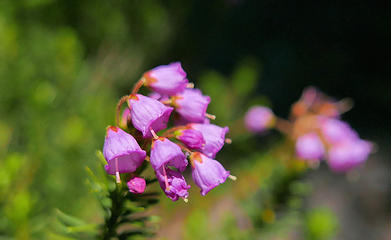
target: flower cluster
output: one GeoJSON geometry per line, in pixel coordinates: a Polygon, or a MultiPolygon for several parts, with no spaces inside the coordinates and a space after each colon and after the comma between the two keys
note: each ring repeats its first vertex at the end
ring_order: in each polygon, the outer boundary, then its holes
{"type": "Polygon", "coordinates": [[[131,94],[122,98],[117,107],[117,126],[108,126],[103,151],[104,156],[107,161],[106,170],[108,174],[116,175],[117,183],[121,182],[121,173],[128,173],[129,180],[127,185],[131,193],[143,193],[146,186],[145,180],[136,174],[136,170],[143,164],[145,160],[149,162],[154,170],[157,179],[166,196],[175,201],[181,198],[187,201],[189,186],[182,174],[190,163],[194,182],[201,190],[201,194],[205,195],[212,189],[220,184],[225,182],[227,178],[235,179],[219,162],[214,159],[225,143],[231,141],[225,137],[228,132],[228,127],[221,127],[210,123],[209,119],[215,119],[215,116],[206,112],[211,99],[203,94],[199,89],[193,89],[194,85],[188,81],[180,63],[178,62],[157,67],[145,73],[135,86],[131,94]],[[153,91],[147,96],[137,93],[143,85],[153,91]],[[126,102],[128,106],[120,116],[121,105],[126,102]]]}
{"type": "Polygon", "coordinates": [[[327,96],[312,86],[303,91],[301,98],[292,106],[290,121],[277,118],[273,114],[268,108],[259,106],[251,108],[246,115],[245,122],[248,129],[253,132],[261,132],[268,128],[275,126],[277,129],[291,137],[295,142],[295,149],[297,157],[306,161],[312,165],[317,165],[321,159],[325,159],[332,170],[339,172],[345,172],[350,170],[364,162],[368,157],[372,150],[372,144],[368,141],[361,139],[356,131],[349,126],[349,124],[340,119],[341,114],[350,109],[351,105],[348,100],[337,101],[327,96]]]}

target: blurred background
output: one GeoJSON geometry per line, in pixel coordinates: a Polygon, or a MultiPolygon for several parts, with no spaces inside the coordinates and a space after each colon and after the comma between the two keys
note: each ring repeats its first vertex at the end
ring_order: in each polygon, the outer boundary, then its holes
{"type": "Polygon", "coordinates": [[[173,203],[166,199],[152,211],[161,218],[157,239],[309,239],[391,239],[391,203],[390,140],[391,126],[387,118],[390,114],[391,62],[391,7],[388,1],[306,1],[238,0],[203,1],[155,0],[148,1],[134,0],[93,1],[89,0],[0,0],[0,239],[59,239],[52,224],[56,219],[56,208],[96,224],[101,222],[102,213],[86,182],[86,165],[94,170],[100,166],[95,151],[102,148],[106,125],[114,123],[115,104],[121,96],[127,94],[143,72],[158,65],[181,61],[190,81],[213,98],[208,112],[216,115],[218,124],[230,126],[234,143],[217,156],[239,179],[225,184],[204,197],[198,196],[198,189],[192,188],[189,204],[173,203]],[[277,115],[287,118],[291,104],[300,97],[302,89],[310,85],[318,87],[326,93],[337,98],[349,97],[354,100],[354,108],[343,116],[364,138],[376,142],[378,150],[353,177],[333,173],[321,164],[320,169],[302,173],[299,166],[280,167],[290,153],[284,138],[275,132],[255,137],[243,132],[238,123],[248,107],[257,102],[271,106],[277,115]]]}

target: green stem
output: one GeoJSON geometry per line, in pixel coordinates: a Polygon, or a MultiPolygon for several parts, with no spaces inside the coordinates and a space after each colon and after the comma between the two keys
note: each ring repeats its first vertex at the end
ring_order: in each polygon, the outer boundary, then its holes
{"type": "Polygon", "coordinates": [[[125,199],[123,196],[122,191],[123,191],[122,184],[117,184],[115,190],[111,192],[110,193],[110,198],[112,201],[112,205],[110,209],[110,211],[111,215],[107,218],[106,217],[104,227],[103,238],[105,240],[109,240],[117,236],[117,228],[119,221],[119,219],[123,210],[125,199]]]}

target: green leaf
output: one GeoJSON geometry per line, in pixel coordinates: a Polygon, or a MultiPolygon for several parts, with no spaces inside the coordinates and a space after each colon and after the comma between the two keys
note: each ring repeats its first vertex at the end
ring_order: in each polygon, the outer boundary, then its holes
{"type": "Polygon", "coordinates": [[[58,209],[56,209],[55,212],[58,219],[59,220],[65,225],[68,226],[77,226],[86,225],[86,223],[82,220],[73,216],[67,214],[58,209]]]}
{"type": "Polygon", "coordinates": [[[70,227],[67,227],[68,232],[73,233],[87,233],[94,234],[98,233],[98,225],[96,224],[87,224],[83,225],[70,227]]]}

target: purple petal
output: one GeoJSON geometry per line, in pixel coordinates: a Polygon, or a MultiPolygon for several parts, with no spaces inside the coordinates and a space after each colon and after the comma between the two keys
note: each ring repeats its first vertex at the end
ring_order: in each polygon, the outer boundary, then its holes
{"type": "Polygon", "coordinates": [[[146,182],[144,178],[137,177],[133,177],[135,178],[130,179],[127,183],[128,188],[130,192],[137,194],[140,194],[144,192],[146,187],[146,182]]]}
{"type": "Polygon", "coordinates": [[[188,163],[184,154],[178,145],[172,142],[166,138],[160,138],[154,141],[151,149],[150,160],[152,166],[155,170],[159,170],[163,165],[176,167],[180,171],[184,171],[188,163]]]}
{"type": "Polygon", "coordinates": [[[133,126],[137,129],[142,132],[144,138],[148,138],[152,137],[150,130],[151,128],[156,132],[166,128],[169,120],[170,115],[173,109],[172,107],[168,107],[156,100],[139,94],[131,96],[128,102],[131,109],[132,120],[133,126]]]}
{"type": "Polygon", "coordinates": [[[210,97],[202,95],[201,91],[198,89],[186,89],[180,94],[176,95],[173,99],[174,105],[176,110],[182,117],[191,122],[201,123],[204,122],[207,108],[210,102],[210,97]]]}
{"type": "Polygon", "coordinates": [[[162,189],[168,197],[174,201],[176,201],[180,198],[187,198],[189,194],[187,190],[191,187],[186,182],[183,176],[183,175],[176,171],[172,170],[168,168],[165,168],[165,170],[167,178],[168,186],[166,186],[165,178],[163,169],[162,168],[155,172],[160,185],[162,189]]]}
{"type": "Polygon", "coordinates": [[[115,174],[117,168],[120,173],[124,173],[133,172],[141,165],[144,160],[146,155],[145,151],[141,149],[136,140],[129,134],[117,127],[108,127],[104,145],[103,150],[104,156],[108,163],[105,167],[107,172],[110,174],[115,174]]]}
{"type": "Polygon", "coordinates": [[[224,168],[219,162],[204,155],[203,154],[195,153],[192,159],[192,176],[194,181],[197,186],[201,188],[201,194],[204,196],[211,190],[217,186],[225,182],[230,173],[224,169],[224,168]]]}
{"type": "Polygon", "coordinates": [[[144,78],[146,79],[146,86],[150,87],[152,90],[157,92],[161,94],[170,95],[174,95],[178,93],[183,91],[186,87],[189,81],[186,78],[186,74],[179,62],[175,62],[168,65],[159,66],[149,71],[144,74],[144,78]]]}
{"type": "Polygon", "coordinates": [[[188,147],[192,149],[196,149],[200,150],[205,144],[205,141],[201,132],[193,129],[183,129],[185,130],[180,130],[176,132],[177,138],[179,140],[185,144],[188,147]]]}
{"type": "Polygon", "coordinates": [[[220,151],[223,146],[225,142],[225,136],[229,129],[228,127],[220,127],[216,125],[212,124],[191,124],[190,127],[201,132],[205,141],[205,143],[202,149],[202,152],[206,155],[210,157],[214,158],[219,151],[220,151]]]}

